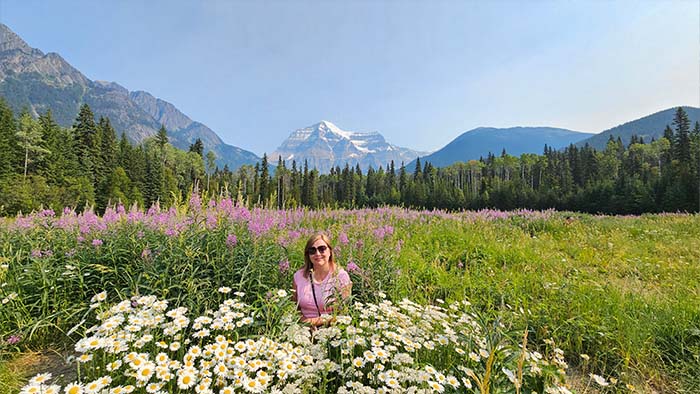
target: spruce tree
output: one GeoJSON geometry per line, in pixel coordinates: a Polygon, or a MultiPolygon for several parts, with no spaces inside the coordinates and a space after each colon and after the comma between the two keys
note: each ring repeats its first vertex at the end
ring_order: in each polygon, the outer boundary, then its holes
{"type": "Polygon", "coordinates": [[[17,128],[16,121],[13,112],[2,97],[0,97],[0,180],[6,178],[15,173],[18,169],[21,156],[16,134],[17,128]]]}
{"type": "Polygon", "coordinates": [[[414,181],[419,179],[422,178],[422,173],[421,168],[420,157],[416,159],[416,163],[414,171],[413,176],[414,181]]]}
{"type": "Polygon", "coordinates": [[[675,127],[675,158],[679,161],[682,166],[687,166],[690,161],[690,122],[686,113],[681,106],[678,108],[675,114],[673,123],[675,127]]]}
{"type": "Polygon", "coordinates": [[[262,203],[264,207],[266,205],[271,193],[270,186],[269,166],[266,153],[264,153],[261,163],[260,168],[261,166],[260,184],[259,191],[259,199],[262,203]]]}
{"type": "Polygon", "coordinates": [[[189,146],[189,152],[194,152],[198,154],[199,156],[203,158],[204,152],[203,154],[204,148],[204,147],[203,143],[200,138],[197,138],[195,142],[189,146]]]}
{"type": "Polygon", "coordinates": [[[164,125],[161,125],[161,126],[156,135],[156,142],[161,152],[164,150],[166,144],[168,144],[169,140],[167,134],[167,130],[166,130],[164,125]]]}
{"type": "Polygon", "coordinates": [[[38,170],[40,174],[47,178],[49,184],[58,185],[65,185],[69,178],[74,178],[78,176],[79,162],[74,147],[74,138],[71,130],[60,127],[53,119],[52,113],[49,109],[45,114],[40,116],[38,120],[46,146],[49,152],[42,161],[41,166],[38,170]]]}
{"type": "Polygon", "coordinates": [[[96,172],[101,166],[100,150],[101,146],[100,136],[94,120],[94,115],[88,104],[83,104],[73,126],[74,133],[76,144],[76,151],[80,165],[81,174],[87,177],[95,188],[96,172]]]}

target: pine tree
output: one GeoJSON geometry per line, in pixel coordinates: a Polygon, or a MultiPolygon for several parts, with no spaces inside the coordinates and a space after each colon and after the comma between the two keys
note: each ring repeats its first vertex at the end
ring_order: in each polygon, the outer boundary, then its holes
{"type": "Polygon", "coordinates": [[[193,152],[197,153],[200,157],[203,157],[203,152],[204,148],[203,143],[198,137],[195,142],[189,146],[189,152],[193,152]]]}
{"type": "Polygon", "coordinates": [[[310,206],[311,195],[310,190],[309,172],[308,167],[308,162],[305,158],[304,162],[302,178],[301,199],[301,204],[306,206],[310,206]]]}
{"type": "Polygon", "coordinates": [[[76,151],[80,167],[81,174],[87,177],[91,182],[94,188],[96,183],[96,172],[101,166],[100,150],[101,146],[100,136],[94,120],[94,115],[88,104],[83,104],[73,126],[76,143],[76,151]]]}
{"type": "Polygon", "coordinates": [[[418,179],[422,178],[422,176],[420,158],[417,158],[416,161],[415,169],[413,175],[413,177],[414,181],[418,179]]]}
{"type": "Polygon", "coordinates": [[[308,191],[309,199],[308,206],[314,209],[318,207],[318,184],[319,180],[318,176],[318,172],[315,168],[308,172],[308,191]]]}
{"type": "Polygon", "coordinates": [[[296,207],[302,203],[302,178],[300,172],[297,168],[295,159],[292,162],[291,178],[292,198],[294,205],[292,206],[296,207]]]}
{"type": "Polygon", "coordinates": [[[675,114],[673,123],[675,127],[675,157],[683,166],[687,166],[690,161],[690,122],[686,113],[681,106],[678,108],[675,114]]]}
{"type": "Polygon", "coordinates": [[[163,193],[163,176],[164,170],[162,165],[162,161],[158,158],[147,155],[146,158],[145,174],[144,197],[148,206],[152,205],[157,201],[166,202],[162,200],[165,193],[163,193]]]}
{"type": "Polygon", "coordinates": [[[0,180],[9,177],[18,170],[20,161],[21,154],[16,135],[17,127],[16,120],[12,111],[1,96],[0,99],[0,180]]]}
{"type": "Polygon", "coordinates": [[[50,153],[46,155],[42,161],[39,173],[47,178],[49,184],[56,185],[65,185],[69,178],[76,178],[79,174],[79,165],[74,146],[74,137],[71,130],[60,127],[54,120],[51,112],[49,109],[45,114],[40,116],[38,120],[41,128],[43,138],[50,153]]]}
{"type": "Polygon", "coordinates": [[[161,126],[156,135],[156,142],[161,152],[164,150],[166,144],[168,144],[169,140],[167,134],[167,130],[166,130],[164,125],[161,125],[161,126]]]}
{"type": "Polygon", "coordinates": [[[260,169],[261,173],[260,178],[259,199],[265,207],[270,195],[270,185],[269,166],[267,156],[265,152],[261,162],[260,169]]]}

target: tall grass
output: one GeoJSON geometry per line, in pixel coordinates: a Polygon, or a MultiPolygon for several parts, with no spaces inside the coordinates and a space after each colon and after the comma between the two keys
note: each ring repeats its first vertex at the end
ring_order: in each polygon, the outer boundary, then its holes
{"type": "Polygon", "coordinates": [[[377,291],[383,291],[391,301],[408,298],[425,305],[443,301],[469,300],[476,309],[491,316],[507,316],[515,330],[528,333],[528,345],[545,348],[545,339],[554,338],[574,367],[640,385],[689,392],[700,390],[700,309],[700,218],[696,215],[649,215],[638,217],[610,217],[548,212],[468,212],[455,214],[388,209],[349,211],[295,211],[245,210],[223,200],[204,207],[193,201],[169,212],[156,209],[147,212],[112,210],[101,218],[88,214],[77,215],[69,211],[58,217],[46,212],[5,221],[0,232],[0,337],[0,351],[10,352],[7,337],[21,338],[20,347],[38,349],[72,343],[80,331],[68,332],[77,325],[84,328],[92,324],[89,301],[92,296],[107,289],[116,301],[136,295],[155,295],[200,314],[218,305],[217,289],[223,286],[245,291],[251,304],[271,289],[290,288],[292,272],[301,266],[303,245],[308,235],[319,230],[331,233],[340,263],[351,268],[354,298],[361,302],[378,302],[377,291]],[[592,356],[585,364],[579,354],[592,356]],[[511,314],[521,308],[529,313],[511,314]]]}

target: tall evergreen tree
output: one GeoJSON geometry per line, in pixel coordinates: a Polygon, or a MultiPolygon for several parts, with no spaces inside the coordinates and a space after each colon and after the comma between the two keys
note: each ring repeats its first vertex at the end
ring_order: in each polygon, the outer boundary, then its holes
{"type": "Polygon", "coordinates": [[[47,178],[48,184],[61,185],[65,185],[69,178],[76,178],[79,174],[79,165],[74,146],[74,138],[71,130],[60,127],[54,120],[51,112],[49,109],[45,114],[40,116],[38,120],[41,128],[44,141],[49,152],[42,161],[40,170],[40,174],[47,178]]]}
{"type": "Polygon", "coordinates": [[[83,104],[73,126],[74,133],[76,140],[76,149],[82,175],[86,176],[91,182],[94,188],[97,176],[96,172],[101,168],[101,159],[100,150],[101,146],[100,135],[96,126],[93,112],[87,104],[83,104]]]}
{"type": "Polygon", "coordinates": [[[687,166],[690,161],[690,122],[686,113],[682,107],[678,107],[674,117],[673,123],[675,127],[675,157],[683,166],[687,166]]]}
{"type": "Polygon", "coordinates": [[[259,199],[263,204],[263,206],[267,206],[266,205],[271,193],[270,186],[269,165],[266,153],[264,153],[261,163],[260,168],[261,166],[260,184],[259,193],[259,199]]]}
{"type": "Polygon", "coordinates": [[[166,144],[168,144],[169,140],[167,134],[167,130],[166,130],[164,125],[161,125],[161,126],[156,135],[156,142],[161,152],[164,150],[166,144]]]}
{"type": "Polygon", "coordinates": [[[413,179],[416,180],[420,178],[422,178],[422,172],[421,167],[420,158],[419,156],[416,160],[416,163],[413,175],[413,179]]]}
{"type": "Polygon", "coordinates": [[[17,129],[16,120],[12,111],[1,96],[0,98],[0,180],[8,177],[17,171],[19,166],[20,150],[17,139],[16,133],[17,129]]]}
{"type": "Polygon", "coordinates": [[[197,138],[194,143],[190,145],[189,150],[190,152],[194,152],[198,154],[201,158],[205,154],[203,153],[204,149],[204,147],[203,143],[200,138],[197,138]]]}

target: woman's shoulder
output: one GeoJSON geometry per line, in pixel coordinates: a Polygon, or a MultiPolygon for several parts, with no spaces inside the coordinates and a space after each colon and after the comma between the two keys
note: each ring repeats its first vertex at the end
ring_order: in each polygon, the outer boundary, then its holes
{"type": "Polygon", "coordinates": [[[301,268],[294,273],[293,277],[295,281],[304,280],[306,280],[305,275],[304,269],[302,268],[301,268]]]}
{"type": "Polygon", "coordinates": [[[349,274],[341,267],[337,267],[336,275],[339,280],[341,280],[341,282],[349,282],[350,280],[349,274]]]}

